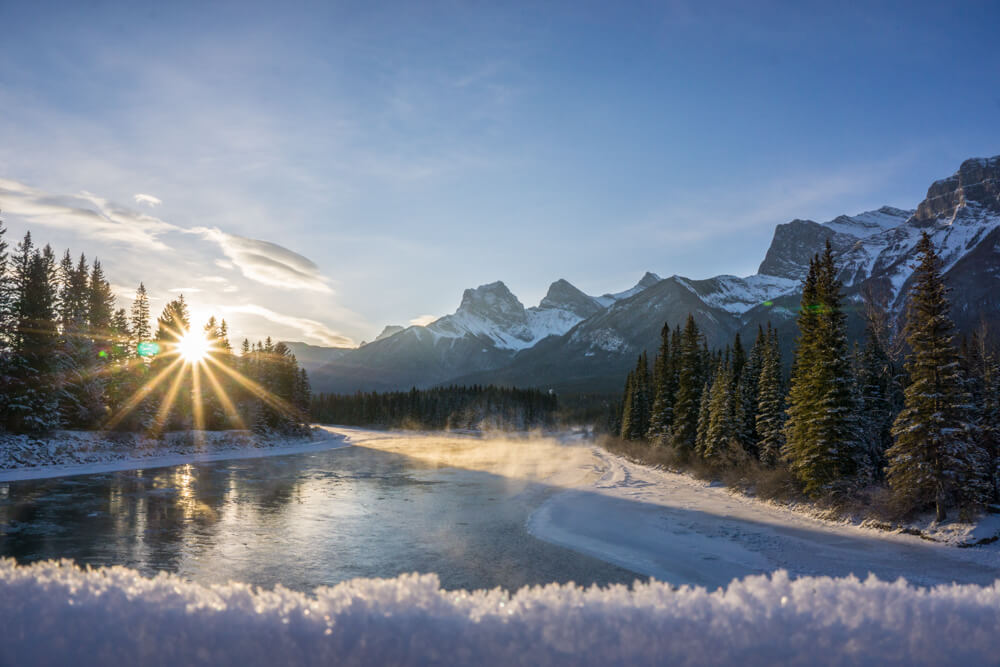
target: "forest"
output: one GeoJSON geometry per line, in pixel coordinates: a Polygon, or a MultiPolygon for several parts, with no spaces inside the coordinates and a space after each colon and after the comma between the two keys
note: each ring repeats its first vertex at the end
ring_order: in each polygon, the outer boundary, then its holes
{"type": "Polygon", "coordinates": [[[415,388],[408,392],[337,394],[318,394],[313,397],[311,412],[316,421],[346,425],[438,429],[462,429],[489,428],[518,430],[553,426],[558,405],[557,395],[538,390],[476,385],[471,387],[457,386],[419,390],[415,388]]]}
{"type": "Polygon", "coordinates": [[[306,374],[284,343],[242,341],[238,354],[231,347],[227,323],[212,316],[202,328],[193,324],[183,294],[168,302],[155,322],[151,319],[149,294],[140,282],[130,309],[119,308],[100,261],[88,262],[84,254],[75,259],[69,249],[58,259],[50,246],[36,247],[29,231],[11,253],[0,222],[0,428],[5,432],[39,434],[60,428],[143,432],[155,435],[168,430],[250,428],[257,431],[302,432],[308,422],[310,389],[306,374]]]}
{"type": "Polygon", "coordinates": [[[663,326],[661,344],[651,366],[645,351],[627,377],[622,400],[611,407],[606,429],[628,442],[646,444],[645,456],[667,453],[683,464],[704,465],[717,471],[759,468],[787,471],[796,491],[813,498],[843,503],[886,488],[892,513],[902,515],[933,509],[939,522],[954,508],[966,518],[1000,500],[1000,350],[992,333],[981,329],[957,342],[939,256],[926,232],[917,246],[918,264],[908,296],[905,318],[898,330],[891,325],[884,306],[866,297],[866,331],[862,344],[849,345],[842,287],[829,242],[824,253],[812,258],[796,320],[799,331],[789,377],[784,372],[776,334],[770,325],[760,329],[748,351],[738,335],[724,350],[709,350],[691,315],[683,329],[663,326]]]}

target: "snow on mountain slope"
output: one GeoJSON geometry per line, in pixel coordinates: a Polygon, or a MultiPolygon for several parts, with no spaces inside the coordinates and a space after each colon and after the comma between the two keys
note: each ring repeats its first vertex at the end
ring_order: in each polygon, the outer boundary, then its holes
{"type": "Polygon", "coordinates": [[[763,274],[756,274],[746,277],[724,275],[704,280],[690,280],[675,276],[674,278],[683,283],[708,305],[735,314],[741,314],[753,307],[772,300],[782,295],[795,292],[801,284],[798,280],[763,274]]]}
{"type": "Polygon", "coordinates": [[[854,216],[842,215],[832,220],[822,224],[835,232],[863,238],[886,231],[903,223],[913,215],[914,211],[903,210],[888,206],[884,206],[877,210],[864,212],[854,216]]]}
{"type": "Polygon", "coordinates": [[[599,297],[594,297],[596,301],[605,307],[607,307],[618,301],[626,299],[661,281],[663,279],[656,274],[651,272],[646,272],[637,284],[628,290],[616,293],[607,293],[599,297]]]}
{"type": "Polygon", "coordinates": [[[584,319],[601,311],[604,307],[598,299],[585,294],[563,278],[553,283],[538,306],[526,309],[501,281],[466,290],[459,308],[454,314],[442,317],[425,328],[437,336],[455,338],[469,336],[488,339],[495,347],[508,350],[524,349],[549,336],[563,334],[584,319]]]}
{"type": "Polygon", "coordinates": [[[841,278],[848,287],[870,278],[879,278],[890,286],[889,303],[901,308],[904,288],[911,278],[915,259],[914,249],[923,231],[929,232],[942,261],[942,269],[945,274],[1000,225],[1000,158],[966,160],[954,175],[931,184],[926,198],[918,207],[915,213],[902,223],[860,240],[839,258],[843,268],[841,278]]]}

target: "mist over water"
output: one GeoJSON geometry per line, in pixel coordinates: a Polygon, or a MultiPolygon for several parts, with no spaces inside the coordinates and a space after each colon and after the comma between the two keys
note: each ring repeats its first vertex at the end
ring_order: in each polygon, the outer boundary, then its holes
{"type": "Polygon", "coordinates": [[[66,557],[86,566],[126,565],[149,575],[165,570],[205,584],[236,580],[267,587],[279,584],[301,591],[358,577],[388,577],[407,572],[437,572],[445,588],[517,588],[525,585],[573,581],[583,584],[632,583],[636,574],[533,538],[525,531],[525,520],[532,510],[560,487],[590,474],[586,448],[537,437],[410,436],[370,432],[358,437],[356,447],[314,453],[8,483],[0,497],[0,554],[23,562],[66,557]]]}

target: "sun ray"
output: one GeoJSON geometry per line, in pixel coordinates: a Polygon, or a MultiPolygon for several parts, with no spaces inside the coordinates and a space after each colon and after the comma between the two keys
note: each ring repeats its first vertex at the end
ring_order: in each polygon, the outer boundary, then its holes
{"type": "Polygon", "coordinates": [[[155,377],[144,383],[108,421],[104,425],[104,429],[111,430],[115,428],[126,416],[132,412],[139,403],[150,395],[155,388],[165,380],[172,369],[181,364],[180,359],[176,359],[167,366],[162,369],[155,377]]]}
{"type": "Polygon", "coordinates": [[[267,389],[240,373],[227,367],[217,360],[207,356],[206,359],[247,389],[257,397],[282,414],[298,416],[301,412],[289,403],[271,393],[267,389]]]}
{"type": "Polygon", "coordinates": [[[153,425],[154,434],[158,436],[161,434],[166,423],[180,388],[181,383],[186,375],[186,368],[182,366],[180,371],[176,376],[161,404],[153,425]]]}
{"type": "Polygon", "coordinates": [[[214,394],[221,402],[224,410],[229,418],[241,429],[245,429],[246,426],[232,401],[216,377],[211,368],[207,365],[203,365],[205,376],[208,380],[212,388],[214,394]]]}
{"type": "Polygon", "coordinates": [[[194,436],[195,443],[201,448],[204,443],[204,435],[203,431],[205,427],[204,410],[204,406],[202,400],[201,381],[200,370],[203,364],[199,363],[193,363],[191,367],[192,377],[192,411],[195,429],[194,436]]]}

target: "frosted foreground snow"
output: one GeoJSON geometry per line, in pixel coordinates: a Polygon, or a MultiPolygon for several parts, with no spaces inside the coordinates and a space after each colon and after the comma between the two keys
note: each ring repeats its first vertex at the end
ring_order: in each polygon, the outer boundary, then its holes
{"type": "Polygon", "coordinates": [[[3,664],[146,665],[220,665],[377,664],[576,665],[706,663],[719,664],[976,664],[995,662],[1000,649],[1000,586],[944,586],[928,589],[870,579],[789,578],[782,572],[732,582],[725,590],[677,589],[659,582],[604,589],[551,585],[508,594],[500,591],[442,591],[435,575],[409,575],[387,580],[355,580],[306,595],[279,588],[265,592],[237,583],[207,587],[165,573],[150,579],[123,567],[84,571],[66,561],[19,566],[9,559],[0,561],[0,660],[3,664]]]}

